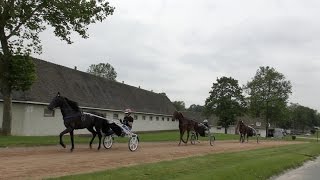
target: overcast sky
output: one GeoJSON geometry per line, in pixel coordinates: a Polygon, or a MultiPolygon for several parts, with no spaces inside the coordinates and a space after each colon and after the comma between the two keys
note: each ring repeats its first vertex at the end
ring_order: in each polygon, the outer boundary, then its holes
{"type": "Polygon", "coordinates": [[[36,57],[72,68],[76,65],[80,71],[86,71],[91,64],[110,63],[115,69],[118,74],[117,81],[156,92],[165,92],[171,101],[184,101],[187,108],[192,104],[204,105],[205,100],[208,96],[213,82],[223,76],[230,76],[238,80],[241,86],[251,80],[260,66],[271,66],[284,75],[293,84],[293,92],[290,98],[290,102],[297,103],[320,111],[319,99],[320,74],[320,1],[314,0],[263,0],[223,0],[219,1],[213,0],[138,0],[134,1],[122,0],[111,0],[110,4],[116,7],[114,14],[101,23],[95,24],[89,27],[90,39],[81,39],[76,33],[73,37],[74,43],[70,46],[55,37],[50,29],[41,34],[43,46],[43,54],[36,57]]]}

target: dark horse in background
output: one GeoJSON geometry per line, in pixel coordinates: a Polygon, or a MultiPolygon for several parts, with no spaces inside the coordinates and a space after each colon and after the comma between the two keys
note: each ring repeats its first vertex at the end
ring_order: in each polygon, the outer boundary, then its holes
{"type": "Polygon", "coordinates": [[[255,129],[250,126],[246,125],[241,119],[240,121],[238,121],[236,128],[236,132],[239,132],[240,136],[240,141],[242,144],[245,140],[246,137],[247,139],[247,143],[248,141],[248,137],[257,136],[257,144],[258,142],[258,135],[255,129]]]}
{"type": "Polygon", "coordinates": [[[101,143],[102,133],[106,133],[110,130],[109,122],[101,117],[103,117],[102,114],[94,112],[90,112],[90,114],[82,113],[77,103],[68,99],[68,98],[61,96],[59,92],[56,97],[54,97],[48,107],[49,110],[53,110],[55,108],[59,107],[61,111],[66,129],[60,133],[60,143],[62,147],[66,147],[62,139],[63,135],[70,132],[70,135],[72,146],[70,150],[73,151],[74,147],[74,130],[87,128],[93,135],[89,145],[92,149],[92,143],[97,134],[99,138],[99,142],[98,151],[101,147],[101,143]]]}
{"type": "Polygon", "coordinates": [[[173,118],[174,120],[177,119],[179,120],[179,125],[180,137],[179,146],[181,143],[181,141],[186,144],[187,144],[189,137],[190,131],[195,131],[198,127],[198,122],[195,121],[191,119],[184,117],[181,112],[175,111],[173,114],[173,118]],[[183,138],[183,136],[186,131],[187,133],[187,139],[186,142],[183,138]]]}

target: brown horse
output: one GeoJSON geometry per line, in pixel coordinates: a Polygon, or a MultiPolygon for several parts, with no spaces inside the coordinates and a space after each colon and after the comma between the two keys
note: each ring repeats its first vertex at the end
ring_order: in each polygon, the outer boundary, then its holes
{"type": "Polygon", "coordinates": [[[177,119],[179,120],[179,125],[180,137],[179,146],[181,143],[181,141],[186,144],[187,144],[189,137],[190,131],[194,131],[198,124],[198,123],[194,121],[183,116],[181,112],[175,111],[173,114],[173,118],[174,120],[177,119]],[[183,136],[186,131],[187,131],[187,140],[185,141],[183,140],[183,136]]]}
{"type": "Polygon", "coordinates": [[[259,140],[258,139],[258,134],[257,134],[255,129],[250,126],[246,125],[241,119],[240,121],[238,121],[236,128],[236,132],[239,132],[240,136],[240,141],[242,144],[245,140],[246,137],[247,139],[247,143],[248,141],[248,137],[257,136],[257,144],[259,140]]]}

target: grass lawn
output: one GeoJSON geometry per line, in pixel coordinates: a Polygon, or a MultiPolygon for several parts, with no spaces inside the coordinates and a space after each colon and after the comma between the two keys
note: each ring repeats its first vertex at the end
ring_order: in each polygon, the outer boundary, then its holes
{"type": "MultiPolygon", "coordinates": [[[[59,144],[59,137],[58,135],[56,136],[0,136],[0,147],[26,146],[33,146],[50,145],[54,145],[59,144]]],[[[161,141],[177,141],[178,143],[179,137],[179,132],[177,131],[167,131],[163,132],[154,132],[142,133],[138,133],[140,141],[142,142],[161,141]]],[[[238,135],[226,134],[215,134],[216,138],[216,140],[223,140],[238,139],[239,137],[238,135]]],[[[76,135],[74,140],[76,145],[77,144],[84,143],[89,143],[91,136],[78,136],[76,135]]],[[[128,138],[125,138],[119,137],[114,139],[117,142],[128,142],[128,138]]],[[[70,142],[70,137],[67,135],[63,136],[63,141],[67,144],[71,143],[70,142]]],[[[208,138],[203,137],[199,138],[202,140],[206,140],[208,138]]],[[[96,137],[95,142],[96,143],[97,143],[98,137],[96,137]]]]}
{"type": "Polygon", "coordinates": [[[81,179],[85,180],[94,179],[132,179],[147,180],[151,179],[155,180],[159,179],[182,179],[186,180],[201,179],[222,179],[235,180],[244,179],[246,180],[267,179],[282,172],[287,169],[296,167],[302,165],[303,162],[313,159],[320,154],[320,144],[314,143],[305,143],[274,148],[270,148],[247,151],[229,153],[213,154],[198,157],[194,157],[171,161],[165,161],[157,163],[146,164],[127,167],[87,174],[61,177],[56,179],[81,179]]]}

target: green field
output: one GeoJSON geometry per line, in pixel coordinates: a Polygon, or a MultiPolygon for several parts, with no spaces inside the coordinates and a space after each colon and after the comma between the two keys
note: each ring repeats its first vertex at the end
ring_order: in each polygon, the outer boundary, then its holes
{"type": "Polygon", "coordinates": [[[267,179],[282,172],[287,169],[293,168],[302,165],[303,162],[313,159],[320,154],[320,145],[316,143],[307,143],[303,144],[290,145],[274,148],[270,148],[232,153],[211,154],[198,157],[194,157],[171,161],[165,161],[157,163],[138,165],[99,172],[87,174],[62,177],[56,179],[81,179],[85,180],[92,179],[133,179],[146,180],[151,179],[155,180],[159,179],[185,179],[189,180],[196,179],[222,179],[235,180],[244,179],[246,180],[267,179]]]}

